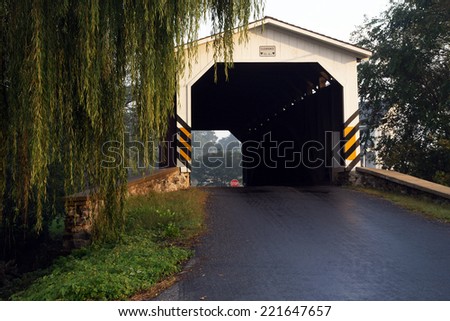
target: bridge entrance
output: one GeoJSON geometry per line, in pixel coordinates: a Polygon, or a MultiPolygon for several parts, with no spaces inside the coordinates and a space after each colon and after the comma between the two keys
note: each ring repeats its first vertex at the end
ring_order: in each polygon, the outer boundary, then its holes
{"type": "Polygon", "coordinates": [[[198,40],[198,57],[190,70],[186,69],[180,83],[177,111],[177,165],[187,172],[192,166],[190,139],[190,130],[228,130],[242,142],[243,181],[245,185],[303,185],[326,184],[333,182],[339,172],[351,170],[359,164],[359,123],[357,81],[357,63],[371,56],[370,51],[280,21],[269,17],[249,25],[247,42],[239,43],[239,31],[235,33],[234,67],[229,70],[229,78],[225,79],[223,64],[218,63],[217,80],[214,74],[214,57],[208,47],[215,37],[198,40]]]}
{"type": "MultiPolygon", "coordinates": [[[[218,80],[214,82],[214,67],[210,68],[192,87],[192,130],[208,130],[217,129],[230,130],[243,144],[243,159],[244,185],[287,185],[322,184],[331,182],[333,177],[333,149],[337,152],[341,147],[336,136],[343,132],[343,109],[342,86],[317,63],[236,63],[233,69],[229,70],[229,79],[226,81],[224,74],[219,71],[224,67],[219,65],[218,80]]],[[[336,158],[334,164],[343,166],[344,162],[336,158]]]]}

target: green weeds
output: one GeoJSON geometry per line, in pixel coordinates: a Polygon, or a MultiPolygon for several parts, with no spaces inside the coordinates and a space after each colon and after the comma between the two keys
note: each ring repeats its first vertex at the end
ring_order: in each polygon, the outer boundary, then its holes
{"type": "Polygon", "coordinates": [[[15,294],[11,298],[15,300],[117,300],[126,299],[136,293],[150,288],[163,279],[178,272],[181,267],[181,263],[187,260],[193,253],[189,248],[189,240],[202,231],[204,215],[204,204],[206,197],[205,193],[195,189],[163,194],[153,194],[141,197],[131,197],[126,204],[127,223],[125,232],[119,244],[95,244],[87,248],[74,251],[71,255],[57,259],[47,273],[39,278],[25,290],[15,294]]]}

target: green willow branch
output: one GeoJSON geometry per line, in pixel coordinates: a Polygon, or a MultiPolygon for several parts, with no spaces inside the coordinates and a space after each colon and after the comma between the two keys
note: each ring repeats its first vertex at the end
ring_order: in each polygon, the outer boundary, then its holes
{"type": "MultiPolygon", "coordinates": [[[[39,232],[45,223],[46,205],[54,201],[54,197],[47,197],[54,164],[62,165],[65,193],[69,194],[91,187],[104,206],[96,219],[96,235],[98,239],[117,239],[123,227],[123,203],[126,190],[126,172],[123,168],[105,169],[99,167],[102,158],[101,145],[107,141],[122,140],[124,132],[125,103],[128,86],[132,101],[136,102],[137,126],[140,140],[147,141],[151,138],[157,141],[166,135],[168,117],[172,115],[179,74],[195,53],[195,42],[200,23],[205,18],[210,19],[213,31],[218,34],[214,43],[215,59],[231,63],[233,51],[232,28],[239,27],[245,30],[250,18],[259,16],[263,8],[263,0],[110,0],[62,1],[40,0],[1,0],[0,15],[1,113],[2,128],[0,134],[3,144],[0,149],[0,190],[2,197],[1,215],[2,227],[10,226],[8,233],[18,228],[39,232]],[[174,49],[189,43],[189,54],[174,49]]],[[[148,153],[145,157],[146,165],[154,161],[154,154],[148,153]]]]}

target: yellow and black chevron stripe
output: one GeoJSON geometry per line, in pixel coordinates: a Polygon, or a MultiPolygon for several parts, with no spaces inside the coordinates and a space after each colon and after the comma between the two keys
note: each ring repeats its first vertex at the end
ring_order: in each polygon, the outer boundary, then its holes
{"type": "Polygon", "coordinates": [[[346,171],[352,170],[360,161],[360,153],[357,153],[357,150],[360,145],[359,139],[357,139],[357,134],[359,130],[360,123],[359,122],[355,125],[350,125],[359,115],[359,109],[344,123],[344,139],[345,143],[344,148],[344,158],[346,161],[350,161],[350,165],[346,166],[346,171]]]}
{"type": "Polygon", "coordinates": [[[192,153],[192,146],[191,142],[192,138],[191,127],[187,125],[187,124],[181,117],[177,116],[177,129],[178,127],[177,136],[177,162],[179,167],[186,167],[190,172],[192,168],[191,164],[192,160],[192,153]]]}

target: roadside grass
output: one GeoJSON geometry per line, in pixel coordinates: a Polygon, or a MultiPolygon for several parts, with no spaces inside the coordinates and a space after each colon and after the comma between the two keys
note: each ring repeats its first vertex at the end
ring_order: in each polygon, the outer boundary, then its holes
{"type": "Polygon", "coordinates": [[[437,220],[446,223],[450,223],[450,203],[440,203],[427,198],[415,195],[415,196],[408,195],[380,190],[364,187],[352,187],[352,189],[369,194],[374,196],[381,197],[394,203],[406,209],[410,210],[414,212],[419,213],[430,219],[437,220]]]}
{"type": "Polygon", "coordinates": [[[196,189],[160,194],[153,193],[146,196],[135,196],[128,199],[124,209],[127,215],[127,224],[121,241],[116,244],[95,244],[89,247],[74,251],[68,256],[58,258],[51,267],[25,290],[12,295],[11,300],[124,300],[137,293],[148,290],[164,279],[180,271],[182,265],[193,253],[190,247],[190,242],[194,237],[202,232],[204,217],[204,205],[206,198],[206,192],[196,189]]]}

